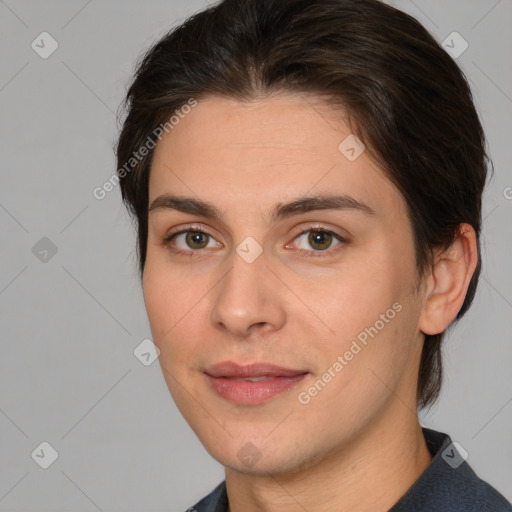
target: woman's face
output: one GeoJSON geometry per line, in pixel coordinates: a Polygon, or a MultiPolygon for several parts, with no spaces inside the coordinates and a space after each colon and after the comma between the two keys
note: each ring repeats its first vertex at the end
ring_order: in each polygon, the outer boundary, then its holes
{"type": "Polygon", "coordinates": [[[404,199],[353,137],[349,126],[321,101],[309,96],[280,94],[248,103],[214,97],[201,100],[156,146],[151,168],[147,254],[144,275],[144,298],[155,344],[160,350],[160,362],[168,387],[180,411],[211,455],[225,466],[249,473],[277,473],[297,470],[346,449],[377,425],[400,423],[416,409],[416,380],[423,337],[417,327],[423,300],[414,290],[417,280],[413,239],[404,199]]]}

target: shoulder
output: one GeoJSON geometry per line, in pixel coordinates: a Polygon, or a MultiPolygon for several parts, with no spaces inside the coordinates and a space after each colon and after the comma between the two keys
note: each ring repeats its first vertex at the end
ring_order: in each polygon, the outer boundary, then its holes
{"type": "Polygon", "coordinates": [[[228,508],[227,494],[226,489],[225,481],[223,481],[209,494],[202,499],[192,507],[188,508],[185,512],[227,512],[228,508]]]}
{"type": "Polygon", "coordinates": [[[467,455],[461,446],[451,440],[449,436],[443,433],[424,428],[423,433],[428,446],[433,456],[431,463],[417,481],[389,512],[429,511],[434,510],[440,512],[512,512],[512,505],[494,488],[478,476],[466,461],[467,455]]]}

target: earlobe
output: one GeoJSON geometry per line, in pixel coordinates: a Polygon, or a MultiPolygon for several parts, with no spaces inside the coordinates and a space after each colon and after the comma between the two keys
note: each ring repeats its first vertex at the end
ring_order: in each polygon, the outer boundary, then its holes
{"type": "Polygon", "coordinates": [[[436,254],[434,263],[429,276],[426,277],[428,284],[424,305],[420,316],[419,329],[428,336],[443,332],[455,318],[464,302],[468,287],[478,262],[478,251],[476,235],[474,228],[468,224],[460,224],[459,233],[450,247],[436,254]]]}

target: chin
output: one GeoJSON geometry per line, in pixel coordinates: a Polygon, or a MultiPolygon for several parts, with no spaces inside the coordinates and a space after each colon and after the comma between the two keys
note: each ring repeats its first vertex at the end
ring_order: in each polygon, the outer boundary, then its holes
{"type": "Polygon", "coordinates": [[[319,453],[309,453],[299,450],[298,447],[305,446],[311,448],[305,440],[295,439],[288,435],[283,440],[266,438],[269,432],[264,433],[259,435],[243,435],[231,437],[227,436],[212,438],[211,434],[205,437],[198,436],[205,448],[214,459],[227,468],[240,473],[258,476],[264,476],[296,473],[308,468],[324,458],[319,453]]]}

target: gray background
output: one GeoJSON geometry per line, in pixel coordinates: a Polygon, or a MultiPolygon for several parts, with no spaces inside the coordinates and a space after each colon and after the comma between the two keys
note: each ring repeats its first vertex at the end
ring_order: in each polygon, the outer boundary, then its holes
{"type": "MultiPolygon", "coordinates": [[[[205,1],[27,1],[0,0],[0,78],[2,187],[0,194],[0,223],[3,235],[0,292],[2,324],[0,371],[0,511],[181,511],[190,506],[223,479],[222,467],[209,457],[173,405],[157,362],[145,367],[132,353],[142,340],[151,337],[136,273],[133,230],[122,206],[118,186],[100,202],[91,193],[116,170],[112,147],[117,133],[116,112],[137,57],[172,26],[206,5],[205,1]],[[45,440],[58,451],[58,459],[47,469],[42,469],[30,455],[45,440]],[[44,60],[30,45],[45,30],[58,42],[58,49],[44,60]],[[47,240],[51,240],[58,251],[53,255],[47,240]]],[[[424,425],[450,433],[466,450],[473,468],[512,501],[512,273],[510,269],[512,196],[512,143],[511,0],[480,0],[404,0],[391,3],[415,16],[441,41],[457,30],[470,46],[457,60],[469,79],[488,139],[496,173],[485,197],[484,255],[485,265],[476,302],[461,324],[454,328],[445,346],[446,379],[440,401],[422,417],[424,425]]]]}

